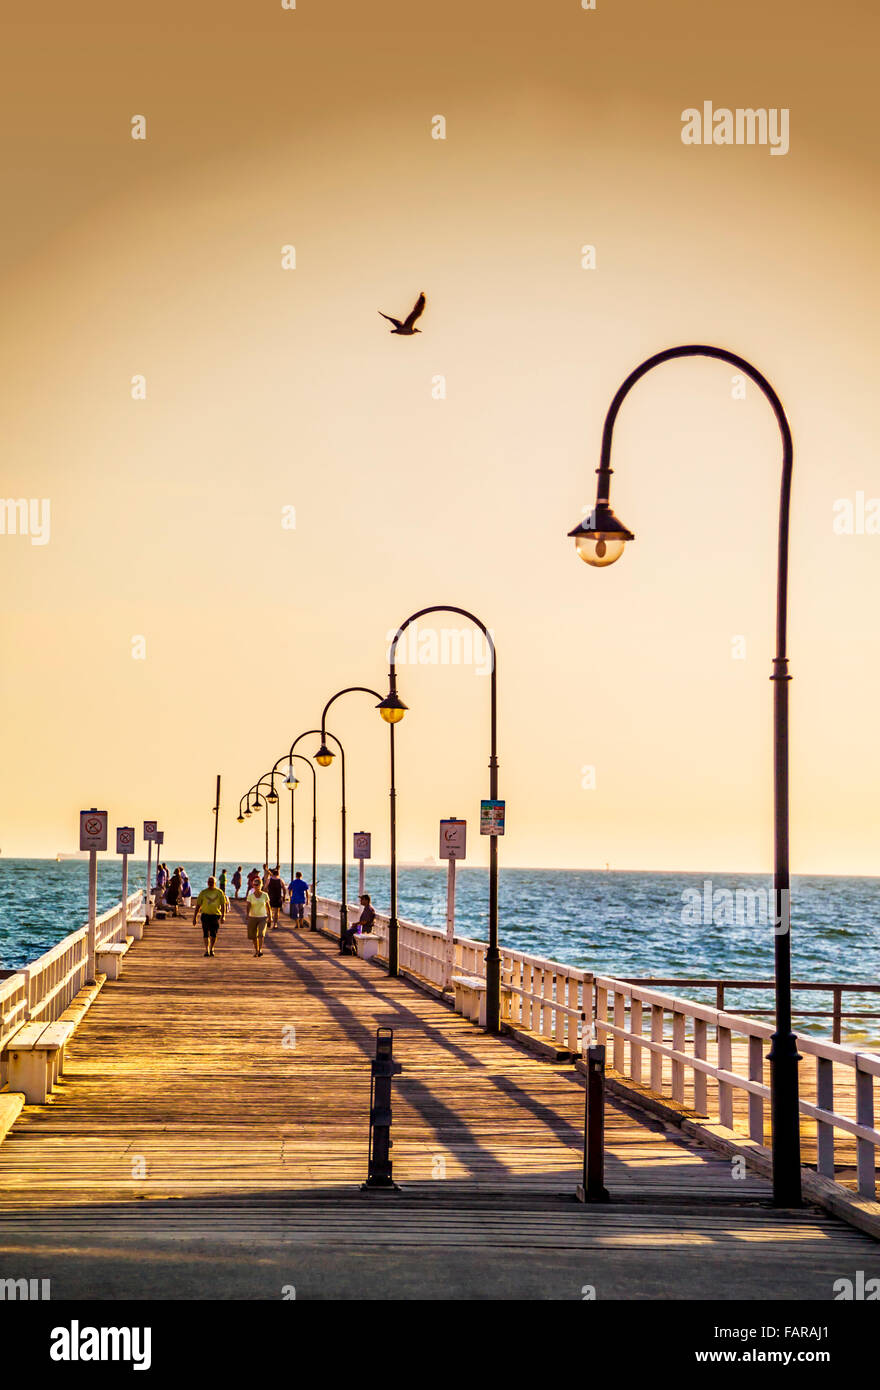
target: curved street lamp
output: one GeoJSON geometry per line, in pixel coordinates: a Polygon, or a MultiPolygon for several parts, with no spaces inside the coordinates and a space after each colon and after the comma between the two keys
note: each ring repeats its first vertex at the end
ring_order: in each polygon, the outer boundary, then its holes
{"type": "MultiPolygon", "coordinates": [[[[330,738],[337,745],[341,758],[341,788],[342,796],[341,819],[341,888],[340,937],[347,927],[346,843],[345,763],[345,753],[341,741],[333,734],[326,730],[310,729],[297,736],[291,744],[288,754],[288,762],[294,758],[296,744],[304,738],[319,735],[322,741],[321,747],[313,757],[321,765],[329,765],[334,755],[326,745],[326,738],[330,738]]],[[[312,902],[312,915],[316,926],[314,892],[313,885],[312,902]]]]}
{"type": "Polygon", "coordinates": [[[316,909],[316,851],[317,829],[316,800],[316,776],[315,769],[310,759],[304,755],[293,753],[281,756],[273,765],[272,774],[273,778],[281,763],[288,763],[288,769],[284,779],[284,786],[291,792],[291,880],[295,873],[295,798],[293,794],[299,782],[294,773],[292,763],[293,759],[297,759],[307,764],[311,773],[313,794],[312,801],[312,868],[310,890],[310,930],[317,930],[316,909]]]}
{"type": "MultiPolygon", "coordinates": [[[[428,614],[438,612],[454,613],[468,619],[484,634],[491,652],[490,707],[490,800],[498,800],[497,719],[496,715],[497,665],[495,643],[488,628],[469,611],[450,605],[433,605],[411,614],[397,630],[391,644],[389,655],[389,693],[378,706],[382,718],[393,725],[402,719],[407,709],[397,692],[396,653],[399,639],[410,624],[428,614]]],[[[498,836],[491,835],[489,850],[489,893],[488,916],[489,939],[486,957],[486,1010],[487,1032],[498,1033],[500,1026],[500,955],[498,945],[498,836]]],[[[389,973],[397,973],[398,957],[398,929],[396,918],[389,933],[389,973]]],[[[392,817],[395,817],[395,805],[392,799],[392,817]]],[[[397,837],[393,830],[393,843],[397,837]]]]}
{"type": "Polygon", "coordinates": [[[768,380],[748,361],[727,350],[705,345],[684,345],[661,351],[642,362],[622,383],[612,401],[604,421],[595,511],[568,534],[574,538],[579,555],[590,565],[604,567],[618,559],[634,536],[615,516],[610,507],[611,449],[614,425],[622,403],[633,386],[652,368],[674,359],[700,356],[722,361],[748,376],[761,390],[774,411],[782,439],[782,465],[777,546],[776,647],[771,678],[774,691],[774,927],[776,1027],[770,1049],[773,1194],[776,1206],[798,1206],[801,1202],[800,1144],[797,1040],[791,1026],[791,954],[789,830],[789,771],[787,605],[790,500],[793,461],[792,434],[782,403],[768,380]]]}
{"type": "MultiPolygon", "coordinates": [[[[270,774],[266,773],[255,782],[245,795],[248,804],[244,811],[244,816],[249,818],[253,811],[258,809],[265,804],[266,815],[265,830],[265,862],[268,868],[269,860],[269,814],[268,805],[271,800],[277,801],[277,796],[274,792],[274,785],[270,778],[270,774]],[[264,801],[260,802],[259,791],[264,782],[269,782],[270,794],[264,794],[264,801]],[[252,792],[254,796],[254,801],[252,806],[250,799],[252,792]]],[[[241,804],[240,799],[240,808],[239,821],[242,821],[241,804]]]]}
{"type": "MultiPolygon", "coordinates": [[[[398,953],[399,926],[397,916],[396,806],[394,725],[403,717],[406,707],[398,700],[399,715],[389,721],[390,769],[390,898],[388,975],[396,976],[399,970],[398,953]]],[[[325,731],[327,713],[333,703],[340,697],[349,693],[364,693],[375,698],[380,703],[376,706],[382,711],[383,703],[381,694],[369,687],[348,687],[339,691],[326,702],[321,717],[321,756],[316,755],[316,759],[324,766],[329,765],[333,755],[326,746],[325,731]]],[[[383,718],[387,718],[383,710],[383,718]]]]}

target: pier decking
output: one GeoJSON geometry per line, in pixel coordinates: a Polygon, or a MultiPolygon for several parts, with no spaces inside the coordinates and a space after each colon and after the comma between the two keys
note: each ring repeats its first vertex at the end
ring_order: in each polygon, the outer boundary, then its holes
{"type": "Polygon", "coordinates": [[[0,1251],[26,1253],[29,1273],[51,1272],[54,1297],[281,1297],[279,1281],[292,1280],[300,1297],[573,1297],[593,1285],[599,1297],[832,1297],[832,1281],[858,1268],[880,1276],[880,1245],[812,1207],[786,1214],[769,1209],[769,1185],[756,1176],[735,1179],[730,1162],[642,1113],[612,1099],[607,1111],[607,1182],[615,1200],[606,1207],[584,1207],[572,1200],[581,1165],[584,1091],[573,1065],[547,1063],[507,1039],[487,1035],[417,988],[364,961],[339,956],[332,940],[288,925],[268,935],[264,958],[253,959],[238,909],[220,932],[217,959],[205,959],[190,917],[153,923],[128,956],[124,977],[105,986],[73,1040],[60,1088],[46,1106],[27,1107],[0,1149],[0,1251]],[[394,1082],[393,1163],[401,1194],[365,1194],[369,1068],[377,1026],[395,1029],[395,1056],[405,1070],[394,1082]]]}

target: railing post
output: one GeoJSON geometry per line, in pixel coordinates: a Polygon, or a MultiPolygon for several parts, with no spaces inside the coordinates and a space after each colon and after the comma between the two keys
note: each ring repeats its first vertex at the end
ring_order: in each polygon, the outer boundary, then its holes
{"type": "Polygon", "coordinates": [[[840,1043],[841,1039],[842,1007],[842,987],[834,984],[833,990],[832,1019],[833,1017],[832,1034],[832,1039],[834,1043],[840,1043]]]}
{"type": "Polygon", "coordinates": [[[640,1084],[642,1080],[642,1068],[643,1048],[641,1044],[635,1041],[636,1036],[641,1037],[643,1033],[643,1006],[641,1000],[631,996],[630,1005],[630,1031],[633,1036],[630,1040],[630,1075],[633,1080],[640,1084]]]}
{"type": "MultiPolygon", "coordinates": [[[[708,1078],[705,1072],[694,1068],[694,1108],[697,1113],[705,1116],[708,1112],[708,1093],[707,1086],[708,1078]]],[[[694,1058],[706,1062],[708,1058],[708,1029],[706,1020],[699,1018],[694,1018],[694,1058]]]]}
{"type": "MultiPolygon", "coordinates": [[[[672,1065],[672,1100],[679,1104],[684,1104],[685,1066],[683,1062],[673,1058],[672,1065]]],[[[673,1011],[673,1050],[683,1053],[685,1049],[685,1034],[686,1022],[685,1015],[679,1011],[673,1011]]]]}
{"type": "MultiPolygon", "coordinates": [[[[857,1168],[858,1190],[860,1195],[873,1199],[876,1194],[875,1159],[875,1145],[868,1139],[857,1138],[857,1168]]],[[[855,1080],[856,1086],[856,1119],[858,1124],[867,1128],[874,1128],[874,1112],[873,1077],[870,1073],[859,1070],[856,1056],[855,1080]]]]}
{"type": "Polygon", "coordinates": [[[569,1052],[574,1053],[577,1049],[577,1017],[579,1009],[578,979],[569,973],[566,984],[566,1001],[569,1011],[565,1016],[565,1046],[569,1052]]]}
{"type": "MultiPolygon", "coordinates": [[[[625,1067],[625,1039],[619,1033],[615,1033],[613,1043],[613,1063],[615,1071],[622,1075],[625,1067]]],[[[614,1028],[625,1029],[625,1021],[626,999],[622,993],[616,993],[614,997],[614,1028]]]]}
{"type": "MultiPolygon", "coordinates": [[[[764,1098],[749,1091],[748,1096],[749,1138],[762,1146],[764,1142],[764,1098]]],[[[763,1038],[751,1035],[748,1041],[749,1081],[763,1083],[763,1038]]]]}
{"type": "MultiPolygon", "coordinates": [[[[663,1059],[661,1054],[652,1049],[650,1067],[650,1089],[657,1093],[662,1093],[662,1071],[663,1059]]],[[[663,1039],[664,1011],[662,1006],[651,1004],[651,1042],[662,1045],[663,1039]]]]}
{"type": "MultiPolygon", "coordinates": [[[[727,1128],[733,1129],[733,1090],[732,1085],[719,1079],[718,1084],[719,1112],[719,1122],[727,1128]]],[[[719,1070],[732,1071],[732,1035],[730,1029],[719,1025],[717,1029],[717,1058],[719,1070]]]]}
{"type": "Polygon", "coordinates": [[[607,1030],[608,996],[608,990],[606,986],[597,986],[595,993],[595,1010],[594,1014],[595,1024],[595,1043],[605,1045],[607,1034],[607,1030]]]}
{"type": "Polygon", "coordinates": [[[582,1181],[577,1190],[577,1199],[582,1202],[608,1202],[609,1194],[604,1185],[604,1103],[605,1047],[597,1043],[586,1048],[585,1129],[582,1181]]]}
{"type": "MultiPolygon", "coordinates": [[[[833,1179],[835,1175],[835,1135],[833,1126],[817,1119],[817,1170],[820,1175],[833,1179]]],[[[818,1108],[832,1112],[834,1107],[834,1063],[827,1058],[817,1057],[817,1104],[818,1108]]]]}
{"type": "Polygon", "coordinates": [[[553,979],[555,1002],[555,1040],[560,1047],[565,1047],[567,1015],[560,1006],[566,1004],[566,978],[560,970],[554,970],[553,979]]]}

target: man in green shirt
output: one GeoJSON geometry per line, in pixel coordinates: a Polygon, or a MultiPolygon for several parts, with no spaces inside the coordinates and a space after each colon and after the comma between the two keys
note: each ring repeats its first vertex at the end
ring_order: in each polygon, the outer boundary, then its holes
{"type": "Polygon", "coordinates": [[[193,924],[196,925],[200,912],[202,919],[202,926],[205,945],[204,957],[214,957],[217,932],[228,908],[228,901],[224,892],[216,886],[215,878],[211,875],[207,881],[207,887],[199,893],[195,903],[193,924]]]}

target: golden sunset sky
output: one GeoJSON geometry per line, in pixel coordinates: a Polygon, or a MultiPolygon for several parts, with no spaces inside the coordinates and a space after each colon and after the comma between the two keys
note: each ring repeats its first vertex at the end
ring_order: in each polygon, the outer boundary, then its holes
{"type": "MultiPolygon", "coordinates": [[[[786,405],[795,438],[791,568],[793,871],[879,874],[880,536],[834,533],[836,500],[880,497],[876,444],[877,274],[876,6],[787,0],[601,0],[588,12],[576,1],[303,0],[290,12],[276,0],[177,0],[133,6],[87,0],[7,13],[0,90],[4,155],[2,416],[4,497],[51,499],[50,542],[1,535],[3,788],[0,846],[6,856],[74,850],[79,807],[107,806],[113,825],[160,818],[170,859],[210,858],[214,775],[223,773],[222,859],[262,861],[260,825],[236,826],[237,799],[344,684],[386,687],[386,634],[418,607],[447,602],[475,611],[494,631],[499,651],[500,783],[509,818],[501,865],[767,870],[771,861],[771,688],[780,441],[770,409],[754,387],[735,400],[726,366],[675,362],[647,377],[624,405],[616,435],[613,505],[637,539],[612,570],[588,570],[565,535],[592,503],[603,415],[618,384],[644,356],[682,341],[710,342],[746,356],[771,379],[786,405]],[[681,112],[708,100],[716,107],[789,108],[791,150],[683,145],[681,112]],[[404,317],[421,289],[429,296],[420,337],[392,337],[377,310],[404,317]],[[147,139],[131,139],[132,116],[145,116],[147,139]],[[132,400],[132,377],[143,374],[147,399],[132,400]],[[431,138],[434,116],[446,117],[446,140],[431,138]],[[281,268],[286,244],[296,246],[296,270],[281,268]],[[586,244],[596,246],[596,269],[580,265],[586,244]]],[[[485,862],[476,820],[488,780],[488,679],[461,665],[400,666],[399,801],[401,858],[435,855],[440,816],[469,818],[469,864],[485,862]]],[[[364,696],[337,704],[331,725],[349,751],[349,828],[373,830],[375,858],[387,857],[387,730],[364,696]]],[[[321,858],[337,853],[338,772],[320,771],[321,858]]],[[[310,795],[298,791],[304,838],[310,795]]]]}

